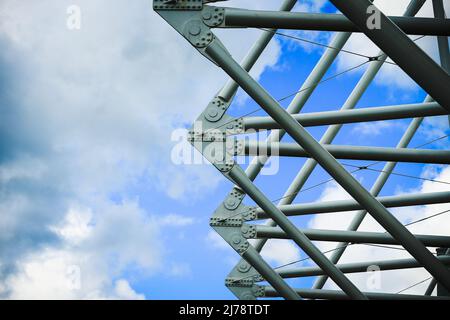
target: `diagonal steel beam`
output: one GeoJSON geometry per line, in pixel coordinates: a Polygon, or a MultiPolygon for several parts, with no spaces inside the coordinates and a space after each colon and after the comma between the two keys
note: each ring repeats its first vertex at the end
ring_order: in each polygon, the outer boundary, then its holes
{"type": "Polygon", "coordinates": [[[437,102],[444,108],[450,112],[450,96],[447,89],[450,88],[450,76],[430,57],[421,49],[391,20],[381,12],[369,0],[329,0],[382,50],[395,62],[433,98],[437,102]],[[380,28],[369,28],[367,21],[369,17],[368,13],[370,8],[373,8],[379,12],[380,22],[380,28]]]}
{"type": "MultiPolygon", "coordinates": [[[[387,120],[403,119],[407,118],[431,116],[446,115],[447,111],[434,102],[428,103],[408,104],[389,106],[374,107],[349,110],[328,111],[297,114],[292,115],[302,126],[306,127],[327,125],[356,123],[365,122],[387,120]]],[[[280,129],[279,124],[269,117],[242,117],[244,130],[253,129],[253,130],[270,129],[280,129]]]]}
{"type": "MultiPolygon", "coordinates": [[[[377,74],[381,68],[387,57],[382,51],[376,56],[380,57],[375,61],[369,62],[369,66],[345,102],[340,111],[343,111],[353,109],[377,74]]],[[[302,167],[278,204],[282,205],[292,203],[295,198],[304,185],[318,163],[313,159],[308,159],[302,167]]],[[[325,144],[330,144],[334,139],[342,127],[342,124],[329,126],[319,142],[325,144]]],[[[411,0],[404,14],[406,16],[415,16],[425,2],[425,0],[411,0]]],[[[254,245],[257,250],[261,250],[266,243],[266,239],[256,240],[254,245]]],[[[269,221],[267,225],[275,226],[275,222],[269,221]]],[[[335,47],[332,42],[329,47],[335,47]]],[[[336,38],[340,36],[342,34],[338,34],[336,38]]]]}
{"type": "Polygon", "coordinates": [[[343,168],[333,156],[329,153],[284,109],[244,70],[240,66],[222,46],[214,39],[205,49],[205,53],[214,61],[232,78],[276,121],[280,124],[282,128],[320,164],[354,199],[361,203],[365,208],[374,218],[381,225],[404,246],[407,251],[419,261],[423,264],[426,269],[447,287],[450,288],[450,271],[430,253],[426,247],[421,243],[366,190],[359,183],[356,179],[343,168]]]}
{"type": "Polygon", "coordinates": [[[234,180],[242,189],[247,194],[279,225],[282,230],[292,238],[297,245],[305,251],[308,256],[320,266],[336,283],[345,292],[354,299],[364,300],[366,298],[353,283],[349,281],[341,271],[337,269],[317,247],[309,240],[307,236],[298,229],[251,181],[240,167],[235,165],[229,173],[230,178],[234,180]]]}

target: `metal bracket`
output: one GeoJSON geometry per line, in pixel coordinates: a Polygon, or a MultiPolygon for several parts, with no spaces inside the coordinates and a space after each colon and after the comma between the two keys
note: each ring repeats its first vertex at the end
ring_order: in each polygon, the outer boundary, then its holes
{"type": "Polygon", "coordinates": [[[239,189],[234,189],[227,198],[216,210],[210,220],[210,224],[213,229],[241,255],[246,251],[249,246],[248,238],[246,237],[252,233],[247,225],[242,229],[244,221],[248,221],[256,216],[254,207],[250,207],[241,203],[244,195],[239,189]]]}
{"type": "Polygon", "coordinates": [[[256,300],[256,298],[265,296],[265,288],[254,283],[261,278],[258,272],[248,263],[242,258],[239,263],[234,267],[225,280],[225,284],[234,295],[238,298],[244,300],[256,300]]]}
{"type": "Polygon", "coordinates": [[[191,43],[201,54],[216,64],[205,51],[205,48],[213,41],[217,42],[225,51],[226,49],[217,37],[212,33],[211,28],[220,25],[224,19],[224,9],[219,7],[214,7],[203,5],[203,1],[199,0],[153,0],[154,11],[156,12],[179,33],[191,43]]]}
{"type": "Polygon", "coordinates": [[[203,0],[153,0],[153,7],[155,11],[158,10],[201,10],[203,7],[203,0]]]}
{"type": "Polygon", "coordinates": [[[226,101],[221,98],[217,96],[211,100],[206,109],[203,113],[203,115],[205,119],[211,122],[216,122],[221,119],[224,114],[228,108],[231,102],[227,101],[226,101]]]}
{"type": "Polygon", "coordinates": [[[246,239],[252,239],[256,238],[257,233],[256,230],[256,226],[244,223],[243,224],[241,228],[241,231],[243,235],[246,239]]]}

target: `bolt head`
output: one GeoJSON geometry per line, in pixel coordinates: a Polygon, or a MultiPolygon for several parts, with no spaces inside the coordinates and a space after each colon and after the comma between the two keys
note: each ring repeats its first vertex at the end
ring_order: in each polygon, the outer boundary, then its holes
{"type": "Polygon", "coordinates": [[[239,266],[239,268],[238,266],[239,271],[243,272],[247,272],[250,268],[250,265],[246,262],[242,262],[239,266]]]}
{"type": "Polygon", "coordinates": [[[210,108],[208,111],[208,115],[212,117],[216,117],[218,115],[218,111],[214,108],[210,108]]]}
{"type": "Polygon", "coordinates": [[[192,36],[196,36],[200,34],[201,30],[200,26],[196,25],[192,25],[189,30],[189,34],[194,35],[192,36]]]}
{"type": "Polygon", "coordinates": [[[211,12],[207,11],[206,10],[203,14],[203,18],[206,20],[212,19],[211,18],[212,16],[211,12]]]}

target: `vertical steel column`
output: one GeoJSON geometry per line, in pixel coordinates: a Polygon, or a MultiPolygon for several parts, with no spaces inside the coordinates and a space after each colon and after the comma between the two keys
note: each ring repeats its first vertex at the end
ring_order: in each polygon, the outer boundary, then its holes
{"type": "Polygon", "coordinates": [[[329,153],[284,109],[244,70],[241,67],[217,41],[213,41],[205,48],[205,52],[257,102],[267,113],[285,129],[288,134],[314,158],[318,161],[325,170],[356,200],[395,238],[401,243],[408,252],[426,267],[428,271],[447,287],[450,288],[450,271],[438,260],[383,206],[366,190],[362,187],[356,179],[344,169],[334,157],[329,153]]]}
{"type": "Polygon", "coordinates": [[[370,7],[376,8],[369,0],[330,0],[334,5],[378,46],[430,95],[433,99],[450,112],[450,96],[447,89],[450,88],[450,77],[445,71],[422,50],[400,29],[387,17],[381,12],[379,12],[380,20],[380,28],[370,29],[367,24],[368,14],[370,7]]]}

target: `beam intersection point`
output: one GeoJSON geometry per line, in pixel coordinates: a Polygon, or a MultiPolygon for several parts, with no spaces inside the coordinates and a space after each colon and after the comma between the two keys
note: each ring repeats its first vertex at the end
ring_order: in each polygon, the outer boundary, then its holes
{"type": "Polygon", "coordinates": [[[442,0],[432,0],[436,18],[419,18],[415,16],[426,0],[411,0],[402,17],[389,17],[380,12],[382,30],[372,29],[365,23],[369,6],[374,6],[370,0],[328,0],[343,14],[304,13],[291,12],[297,0],[284,0],[279,11],[250,10],[217,6],[221,0],[153,0],[153,9],[201,54],[225,72],[230,78],[210,101],[188,132],[188,141],[225,177],[233,184],[233,188],[219,205],[210,219],[210,226],[242,257],[225,279],[225,285],[238,299],[251,300],[266,297],[282,297],[286,299],[415,299],[419,298],[446,299],[450,290],[449,251],[450,237],[427,234],[412,234],[387,208],[444,203],[450,202],[450,193],[446,192],[380,197],[380,193],[391,175],[399,174],[393,171],[398,162],[450,164],[450,153],[446,150],[407,148],[425,118],[450,114],[450,78],[448,74],[450,22],[444,15],[442,0]],[[324,53],[298,91],[278,100],[274,99],[249,73],[273,37],[280,34],[277,29],[337,31],[328,45],[316,44],[325,48],[324,53]],[[354,109],[384,63],[394,64],[410,76],[428,95],[422,103],[354,109]],[[367,272],[372,263],[380,265],[382,270],[396,270],[420,267],[430,273],[429,289],[421,295],[409,295],[404,293],[409,287],[396,293],[364,292],[348,278],[348,273],[367,272]],[[395,148],[334,145],[333,141],[342,127],[347,124],[398,119],[412,119],[395,148]],[[347,72],[363,66],[367,67],[343,106],[336,111],[301,113],[303,107],[318,86],[347,72]],[[308,158],[283,196],[276,204],[253,183],[270,158],[283,156],[308,158]],[[351,200],[317,203],[292,204],[297,195],[305,190],[304,186],[318,165],[328,173],[332,179],[352,196],[351,200]],[[316,266],[285,269],[272,267],[260,254],[268,239],[291,239],[316,266]],[[236,62],[215,33],[214,28],[256,28],[264,31],[240,64],[236,62]],[[397,246],[411,255],[409,259],[366,261],[350,264],[338,263],[349,245],[397,246]],[[346,231],[298,228],[288,217],[292,216],[342,212],[356,209],[356,213],[346,231]],[[381,49],[378,55],[368,56],[343,49],[353,33],[362,32],[381,49]],[[227,114],[239,87],[243,89],[261,108],[238,118],[227,114]],[[365,62],[328,78],[323,78],[341,52],[366,58],[365,62]],[[424,36],[437,37],[442,68],[419,48],[415,41],[424,36]],[[377,171],[379,175],[371,189],[367,189],[351,174],[360,171],[377,171]],[[359,227],[367,215],[371,216],[385,229],[386,233],[358,231],[359,227]],[[316,276],[313,288],[293,288],[285,279],[316,276]],[[249,130],[270,130],[266,141],[238,140],[238,136],[249,133],[249,130]],[[341,163],[335,159],[372,160],[385,163],[383,170],[372,169],[372,164],[357,165],[341,163]],[[331,241],[337,244],[328,257],[311,241],[331,241]],[[328,126],[321,139],[314,139],[304,127],[328,126]],[[237,162],[236,156],[254,157],[245,171],[237,162]],[[324,290],[324,285],[329,279],[334,281],[340,290],[324,290]],[[258,110],[266,111],[268,117],[250,117],[258,110]],[[293,97],[287,109],[281,107],[280,102],[293,97]],[[286,134],[292,138],[292,143],[280,142],[286,134]],[[256,205],[245,205],[245,197],[251,198],[256,205]],[[438,257],[431,253],[429,247],[438,247],[438,257]],[[413,41],[409,35],[422,35],[413,41]],[[438,295],[431,295],[436,285],[438,295]],[[357,168],[349,172],[347,166],[357,168]]]}

